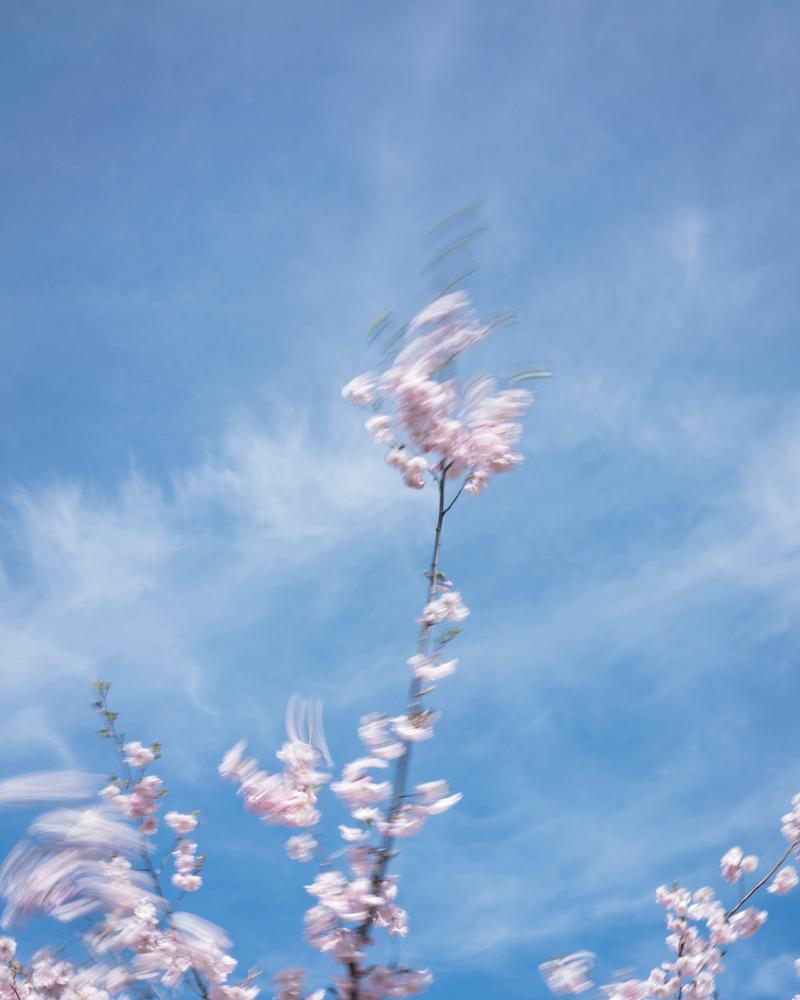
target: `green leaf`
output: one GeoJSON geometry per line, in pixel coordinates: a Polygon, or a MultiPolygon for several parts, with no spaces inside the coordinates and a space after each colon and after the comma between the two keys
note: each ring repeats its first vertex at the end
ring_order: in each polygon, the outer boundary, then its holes
{"type": "Polygon", "coordinates": [[[539,367],[531,367],[514,373],[508,377],[506,381],[513,384],[539,379],[551,378],[554,374],[551,370],[539,367]]]}
{"type": "Polygon", "coordinates": [[[367,333],[368,342],[371,343],[381,335],[389,325],[389,321],[393,313],[393,308],[389,308],[381,314],[371,323],[367,333]]]}

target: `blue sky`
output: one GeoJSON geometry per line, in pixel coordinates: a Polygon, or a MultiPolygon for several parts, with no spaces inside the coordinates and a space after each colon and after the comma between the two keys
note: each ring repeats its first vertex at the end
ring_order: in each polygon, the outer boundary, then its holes
{"type": "MultiPolygon", "coordinates": [[[[666,956],[653,888],[661,882],[718,883],[718,856],[734,842],[769,859],[781,849],[777,820],[800,785],[796,718],[800,541],[800,433],[797,250],[800,9],[789,3],[325,3],[199,0],[152,3],[6,3],[0,41],[2,242],[0,246],[0,624],[5,721],[0,738],[5,772],[67,765],[107,769],[88,706],[88,682],[106,677],[132,736],[165,742],[164,772],[174,807],[202,809],[200,839],[210,858],[197,910],[228,928],[243,966],[320,965],[299,941],[306,872],[282,857],[282,834],[247,817],[214,770],[223,750],[243,734],[265,762],[280,741],[284,703],[292,692],[325,699],[329,740],[338,765],[353,755],[359,715],[400,708],[430,532],[433,494],[406,494],[338,393],[347,378],[369,366],[363,331],[389,305],[403,315],[425,303],[429,226],[468,202],[487,231],[474,252],[480,267],[470,287],[483,314],[512,308],[518,321],[485,349],[479,363],[502,372],[532,360],[554,367],[526,423],[524,467],[453,511],[443,564],[473,611],[459,644],[460,672],[440,689],[440,736],[415,759],[419,780],[446,776],[465,800],[409,844],[399,867],[412,930],[402,955],[434,969],[436,1000],[544,997],[536,966],[554,953],[585,946],[599,953],[602,982],[623,966],[645,971],[666,956]]],[[[798,942],[792,897],[775,901],[762,935],[738,947],[723,985],[726,1000],[791,996],[798,942]]],[[[25,827],[24,813],[2,814],[0,840],[8,847],[25,827]]]]}

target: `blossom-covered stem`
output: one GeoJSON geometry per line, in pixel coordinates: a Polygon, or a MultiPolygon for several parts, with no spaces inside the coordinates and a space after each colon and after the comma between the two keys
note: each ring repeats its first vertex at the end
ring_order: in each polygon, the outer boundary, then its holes
{"type": "MultiPolygon", "coordinates": [[[[435,597],[439,568],[443,522],[446,513],[445,504],[445,469],[438,481],[438,512],[435,530],[433,551],[430,565],[427,604],[435,597]]],[[[405,793],[412,746],[412,741],[404,740],[405,751],[398,761],[395,774],[389,817],[390,822],[402,803],[405,793]]],[[[381,861],[372,881],[379,885],[382,880],[391,855],[393,840],[391,833],[386,833],[381,848],[381,861]]],[[[415,676],[411,680],[409,690],[409,712],[410,716],[419,707],[421,686],[421,680],[415,676]]],[[[433,625],[423,622],[418,643],[417,653],[424,655],[427,653],[428,640],[433,625]]]]}
{"type": "Polygon", "coordinates": [[[101,730],[101,734],[110,736],[114,742],[119,756],[126,774],[127,782],[129,789],[134,784],[132,771],[126,757],[124,746],[124,735],[120,733],[115,724],[118,713],[109,709],[107,693],[108,687],[107,682],[98,682],[97,687],[101,684],[106,685],[100,691],[101,712],[107,723],[106,730],[101,730]]]}
{"type": "MultiPolygon", "coordinates": [[[[445,498],[446,476],[448,466],[443,466],[438,482],[438,511],[434,537],[434,544],[429,573],[429,582],[426,603],[430,603],[435,596],[439,571],[442,531],[445,515],[458,497],[458,494],[449,505],[445,506],[445,498]]],[[[409,708],[412,711],[419,706],[421,683],[419,677],[413,676],[410,684],[409,697],[409,708]]],[[[427,653],[428,640],[433,626],[427,621],[422,624],[418,644],[417,652],[423,655],[427,653]]],[[[402,762],[408,758],[408,752],[399,759],[398,772],[402,762]]],[[[392,805],[396,806],[400,803],[395,799],[392,805]]],[[[406,740],[407,752],[410,747],[410,743],[406,740]]],[[[397,780],[394,787],[397,792],[397,780]]]]}
{"type": "Polygon", "coordinates": [[[800,840],[796,840],[789,845],[784,853],[776,863],[750,891],[732,908],[726,914],[726,921],[734,915],[761,889],[784,864],[793,851],[797,850],[800,845],[800,840]]]}
{"type": "MultiPolygon", "coordinates": [[[[100,689],[101,710],[106,720],[108,733],[113,741],[125,772],[128,788],[133,787],[134,783],[132,769],[126,757],[124,734],[120,733],[115,724],[117,713],[110,710],[108,706],[107,687],[100,689]]],[[[166,907],[167,919],[171,918],[174,911],[185,893],[182,893],[174,903],[170,905],[160,881],[159,874],[162,866],[156,869],[148,851],[145,836],[140,833],[140,857],[145,870],[151,881],[155,892],[164,902],[166,907]]],[[[191,972],[196,984],[198,993],[203,1000],[207,1000],[209,993],[208,986],[198,971],[192,966],[191,972]]]]}
{"type": "MultiPolygon", "coordinates": [[[[142,837],[142,850],[141,854],[146,870],[152,881],[155,892],[163,899],[167,909],[167,917],[170,924],[172,915],[185,893],[181,893],[177,900],[170,905],[165,894],[158,875],[154,867],[144,844],[144,837],[142,837]]],[[[196,984],[198,995],[204,1000],[208,1000],[209,990],[208,986],[196,968],[192,966],[191,972],[196,984]]]]}
{"type": "MultiPolygon", "coordinates": [[[[114,742],[126,775],[128,788],[132,788],[134,784],[133,774],[126,758],[124,735],[120,733],[115,724],[117,713],[110,710],[108,706],[107,689],[101,689],[100,698],[102,705],[102,712],[107,722],[108,733],[114,742]]],[[[140,839],[141,843],[140,856],[143,864],[154,886],[155,890],[160,897],[166,899],[156,870],[149,855],[143,834],[140,839]]]]}
{"type": "MultiPolygon", "coordinates": [[[[406,792],[412,745],[411,741],[403,740],[404,752],[398,759],[394,777],[391,803],[388,813],[388,828],[382,839],[378,863],[372,877],[373,891],[378,894],[393,853],[394,837],[391,831],[391,824],[403,802],[406,792]]],[[[438,487],[438,508],[434,536],[434,544],[429,571],[426,604],[431,602],[436,595],[438,581],[444,518],[460,495],[461,489],[449,504],[445,504],[446,476],[448,466],[444,464],[437,479],[438,487]]],[[[421,679],[413,675],[410,683],[408,699],[409,717],[418,711],[422,695],[421,679]]],[[[417,654],[427,655],[430,634],[434,625],[423,620],[418,641],[417,654]]],[[[348,968],[350,976],[353,1000],[359,1000],[359,980],[361,973],[359,962],[350,962],[348,968]]],[[[372,909],[356,933],[362,943],[366,943],[370,929],[375,919],[375,910],[372,909]]]]}

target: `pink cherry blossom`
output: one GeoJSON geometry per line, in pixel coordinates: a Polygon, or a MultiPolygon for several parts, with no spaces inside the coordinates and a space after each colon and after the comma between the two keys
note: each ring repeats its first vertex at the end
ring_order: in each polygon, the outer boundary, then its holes
{"type": "Polygon", "coordinates": [[[292,860],[301,861],[307,861],[312,859],[315,851],[318,846],[318,842],[309,834],[306,833],[290,836],[286,842],[286,850],[288,855],[292,860]]]}
{"type": "Polygon", "coordinates": [[[247,745],[244,740],[240,740],[225,754],[218,770],[221,776],[227,780],[235,782],[241,782],[258,767],[255,759],[245,759],[243,755],[247,745]]]}
{"type": "Polygon", "coordinates": [[[461,793],[452,794],[446,781],[439,780],[416,785],[415,791],[420,801],[421,806],[428,815],[438,815],[448,810],[458,803],[463,797],[461,793]]]}
{"type": "Polygon", "coordinates": [[[800,849],[800,794],[796,794],[792,800],[792,810],[782,817],[782,833],[787,840],[791,845],[796,846],[800,849]]]}
{"type": "Polygon", "coordinates": [[[192,832],[197,826],[197,819],[194,815],[178,813],[173,811],[167,813],[164,817],[164,822],[175,832],[181,835],[192,832]]]}
{"type": "Polygon", "coordinates": [[[407,803],[395,808],[388,819],[379,819],[376,824],[378,829],[383,836],[394,838],[408,837],[417,833],[424,826],[429,814],[427,809],[416,804],[407,803]]]}
{"type": "Polygon", "coordinates": [[[749,907],[741,911],[731,918],[730,922],[737,934],[741,938],[748,938],[754,935],[760,928],[767,919],[767,915],[766,911],[760,911],[753,907],[749,907]]]}
{"type": "Polygon", "coordinates": [[[367,770],[387,768],[387,763],[384,759],[376,757],[358,759],[345,766],[341,781],[332,783],[331,790],[352,808],[372,805],[385,799],[391,794],[391,785],[389,781],[376,782],[367,770]]]}
{"type": "Polygon", "coordinates": [[[593,984],[588,977],[588,973],[592,965],[595,956],[589,951],[581,951],[542,963],[539,968],[547,986],[555,994],[578,994],[592,988],[593,984]]]}
{"type": "Polygon", "coordinates": [[[609,1000],[646,1000],[650,994],[649,984],[634,979],[603,987],[603,991],[609,1000]]]}
{"type": "Polygon", "coordinates": [[[770,886],[768,886],[767,891],[775,894],[782,895],[786,894],[799,884],[800,879],[795,868],[790,865],[786,865],[779,870],[770,886]]]}
{"type": "Polygon", "coordinates": [[[246,809],[261,818],[264,822],[292,827],[308,827],[316,825],[320,818],[317,802],[319,787],[329,780],[329,775],[317,769],[323,755],[327,755],[320,723],[317,719],[306,719],[309,729],[301,739],[297,730],[306,726],[295,717],[297,712],[304,713],[305,709],[292,702],[287,713],[287,731],[290,738],[275,755],[283,765],[283,772],[271,774],[259,770],[256,761],[243,759],[244,743],[240,741],[226,754],[220,767],[223,776],[239,784],[246,809]],[[310,739],[316,739],[318,746],[310,744],[310,739]]]}
{"type": "Polygon", "coordinates": [[[457,668],[458,660],[454,659],[439,663],[435,657],[416,654],[408,659],[408,665],[412,668],[413,676],[421,680],[429,682],[437,682],[453,674],[457,668]]]}
{"type": "Polygon", "coordinates": [[[260,991],[259,987],[251,985],[249,986],[222,984],[218,984],[212,986],[208,992],[209,1000],[254,1000],[259,995],[260,991]]]}
{"type": "Polygon", "coordinates": [[[439,717],[438,713],[428,710],[422,710],[410,715],[403,715],[393,718],[392,722],[395,733],[406,742],[415,742],[430,739],[433,735],[433,726],[439,717]]]}
{"type": "Polygon", "coordinates": [[[142,768],[153,762],[156,758],[156,754],[151,748],[143,746],[139,741],[133,741],[125,744],[124,749],[124,761],[134,767],[142,768]]]}
{"type": "Polygon", "coordinates": [[[376,378],[368,374],[364,374],[353,378],[342,390],[342,395],[345,400],[359,406],[367,406],[374,400],[374,392],[377,382],[376,378]]]}
{"type": "Polygon", "coordinates": [[[371,756],[387,760],[393,760],[405,754],[405,745],[397,740],[392,728],[391,721],[388,717],[376,714],[362,718],[358,733],[359,737],[371,756]]]}
{"type": "Polygon", "coordinates": [[[364,828],[352,827],[341,824],[338,827],[340,835],[345,842],[350,843],[357,843],[368,838],[370,832],[364,828]]]}
{"type": "Polygon", "coordinates": [[[451,591],[427,604],[424,609],[420,621],[427,625],[434,625],[446,621],[461,622],[469,615],[469,611],[462,603],[460,593],[451,591]]]}
{"type": "Polygon", "coordinates": [[[195,874],[176,872],[171,876],[171,881],[174,886],[185,892],[193,892],[198,890],[202,884],[202,878],[195,874]]]}
{"type": "Polygon", "coordinates": [[[745,856],[740,847],[733,847],[723,856],[720,863],[722,875],[725,880],[731,883],[737,883],[743,874],[754,871],[758,864],[758,858],[752,855],[745,856]]]}
{"type": "Polygon", "coordinates": [[[408,326],[406,345],[382,375],[366,374],[351,381],[341,392],[346,399],[360,406],[376,403],[378,398],[393,411],[370,418],[366,427],[379,443],[391,445],[386,460],[401,471],[406,485],[418,489],[424,485],[424,471],[434,465],[450,478],[465,476],[465,491],[475,494],[482,492],[493,474],[510,470],[523,459],[514,449],[520,434],[519,420],[532,400],[529,393],[520,389],[497,390],[493,379],[484,376],[462,387],[454,378],[442,379],[441,368],[484,340],[490,331],[476,321],[465,293],[457,292],[445,295],[420,312],[408,326]],[[426,465],[414,465],[424,458],[426,465]]]}
{"type": "Polygon", "coordinates": [[[393,436],[391,428],[391,418],[385,415],[376,415],[369,418],[365,423],[366,429],[377,443],[386,444],[390,444],[393,440],[393,436]]]}
{"type": "Polygon", "coordinates": [[[415,456],[410,458],[405,462],[403,470],[403,479],[406,486],[416,489],[422,489],[425,484],[425,474],[429,468],[428,461],[423,457],[419,456],[415,456]]]}

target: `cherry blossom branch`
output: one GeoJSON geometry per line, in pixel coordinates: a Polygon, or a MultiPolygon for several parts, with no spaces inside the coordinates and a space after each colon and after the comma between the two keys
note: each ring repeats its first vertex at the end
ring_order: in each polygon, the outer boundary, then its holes
{"type": "MultiPolygon", "coordinates": [[[[479,496],[496,474],[510,471],[523,460],[514,449],[522,431],[519,421],[533,398],[526,389],[498,388],[494,379],[486,374],[461,385],[452,374],[453,363],[466,351],[485,340],[492,328],[478,323],[465,293],[457,292],[429,304],[404,328],[405,344],[381,372],[358,375],[341,390],[345,400],[373,410],[364,426],[377,443],[386,445],[385,462],[400,473],[407,488],[423,489],[430,476],[437,486],[438,499],[425,605],[420,616],[416,651],[407,661],[411,674],[405,714],[392,718],[382,713],[362,717],[358,735],[368,754],[344,765],[340,780],[331,781],[331,792],[347,805],[355,825],[339,825],[346,848],[330,856],[306,890],[316,901],[305,915],[306,939],[315,949],[333,955],[344,974],[334,982],[340,1000],[378,1000],[382,997],[409,997],[425,991],[432,979],[427,969],[407,969],[394,962],[366,964],[365,948],[373,943],[371,929],[386,926],[390,938],[406,934],[407,914],[396,902],[396,877],[387,875],[398,837],[415,834],[430,817],[445,812],[461,799],[444,780],[428,781],[409,789],[412,743],[432,737],[436,714],[421,704],[437,682],[455,672],[457,661],[439,662],[442,649],[461,630],[456,627],[434,636],[434,629],[445,622],[458,623],[470,613],[440,571],[443,523],[463,491],[479,496]],[[392,766],[391,780],[377,781],[367,772],[392,766]],[[330,863],[343,855],[350,872],[340,871],[330,863]],[[454,487],[448,498],[448,480],[454,487]]],[[[292,698],[287,711],[287,740],[276,755],[283,768],[276,774],[261,769],[254,758],[245,757],[246,742],[241,740],[225,754],[218,770],[223,778],[239,785],[245,808],[266,822],[298,830],[285,843],[290,859],[300,862],[312,861],[320,844],[311,831],[320,821],[318,790],[332,778],[319,765],[331,765],[318,712],[292,698]]],[[[305,993],[302,969],[284,969],[275,974],[278,1000],[299,1000],[305,993]]],[[[325,990],[317,990],[305,1000],[323,1000],[325,990]]]]}
{"type": "Polygon", "coordinates": [[[464,489],[469,481],[469,477],[466,477],[463,481],[460,487],[455,495],[451,501],[444,509],[443,513],[446,515],[452,508],[461,495],[464,489]]]}
{"type": "MultiPolygon", "coordinates": [[[[108,693],[110,686],[107,682],[100,681],[95,684],[98,692],[98,701],[95,706],[106,720],[106,726],[100,731],[102,735],[112,740],[124,770],[128,789],[134,787],[135,783],[133,774],[126,749],[124,734],[119,731],[116,725],[118,713],[109,708],[108,693]]],[[[165,903],[167,923],[172,926],[172,916],[185,895],[185,891],[181,892],[171,904],[165,893],[159,877],[162,870],[164,862],[156,869],[148,851],[145,833],[139,832],[140,858],[156,894],[165,903]]],[[[196,991],[203,1000],[208,1000],[209,986],[195,967],[191,966],[190,971],[196,985],[196,991]]],[[[140,768],[139,777],[143,777],[147,764],[140,768]]],[[[158,745],[154,743],[153,748],[156,757],[158,745]]],[[[176,845],[181,840],[180,836],[175,840],[176,845]]]]}
{"type": "MultiPolygon", "coordinates": [[[[386,876],[390,861],[394,854],[395,837],[392,832],[392,825],[397,816],[405,798],[413,743],[405,738],[403,742],[404,751],[397,761],[393,783],[391,802],[387,815],[387,827],[379,851],[379,860],[372,877],[373,892],[377,895],[386,876]]],[[[450,503],[446,504],[446,478],[448,465],[443,465],[437,479],[438,507],[434,533],[434,543],[428,574],[426,605],[434,599],[437,591],[442,543],[442,531],[445,517],[462,493],[466,479],[450,503]]],[[[418,712],[423,695],[421,679],[414,674],[409,685],[408,708],[409,718],[418,712]]],[[[426,656],[433,625],[430,621],[423,620],[417,645],[417,655],[426,656]]],[[[377,908],[373,907],[356,932],[357,937],[363,944],[367,943],[370,929],[376,920],[377,908]]],[[[354,961],[348,964],[353,1000],[359,1000],[359,980],[361,973],[360,964],[354,961]]]]}
{"type": "MultiPolygon", "coordinates": [[[[782,896],[800,884],[800,878],[794,866],[785,864],[790,856],[800,850],[800,793],[793,798],[791,811],[782,817],[782,832],[789,845],[764,876],[727,911],[709,885],[693,892],[674,883],[671,889],[661,885],[656,891],[656,899],[667,911],[668,945],[677,952],[676,960],[664,962],[650,972],[646,980],[631,979],[602,987],[608,1000],[646,1000],[651,997],[717,997],[716,979],[724,969],[722,960],[734,942],[752,937],[767,921],[768,913],[746,904],[769,882],[767,892],[782,896]],[[696,925],[704,922],[707,934],[703,934],[696,925]]],[[[590,952],[582,951],[543,963],[540,969],[550,990],[556,993],[580,993],[593,986],[587,975],[595,957],[590,952]]],[[[740,883],[743,874],[757,870],[758,858],[754,855],[746,855],[740,846],[729,848],[720,860],[721,874],[725,881],[733,884],[740,883]]],[[[795,970],[800,976],[800,958],[795,962],[795,970]]]]}
{"type": "MultiPolygon", "coordinates": [[[[135,784],[132,771],[125,752],[124,734],[119,732],[116,726],[117,713],[109,708],[108,699],[109,683],[100,681],[96,683],[99,695],[100,711],[106,720],[106,728],[100,731],[102,735],[107,736],[112,739],[126,775],[127,785],[129,789],[135,784]]],[[[148,852],[144,835],[140,835],[140,857],[158,895],[167,902],[158,874],[153,864],[148,852]]]]}
{"type": "Polygon", "coordinates": [[[780,858],[758,883],[745,895],[740,899],[738,903],[725,914],[725,919],[728,920],[740,910],[776,873],[784,864],[792,853],[800,846],[800,838],[791,843],[780,858]]]}

